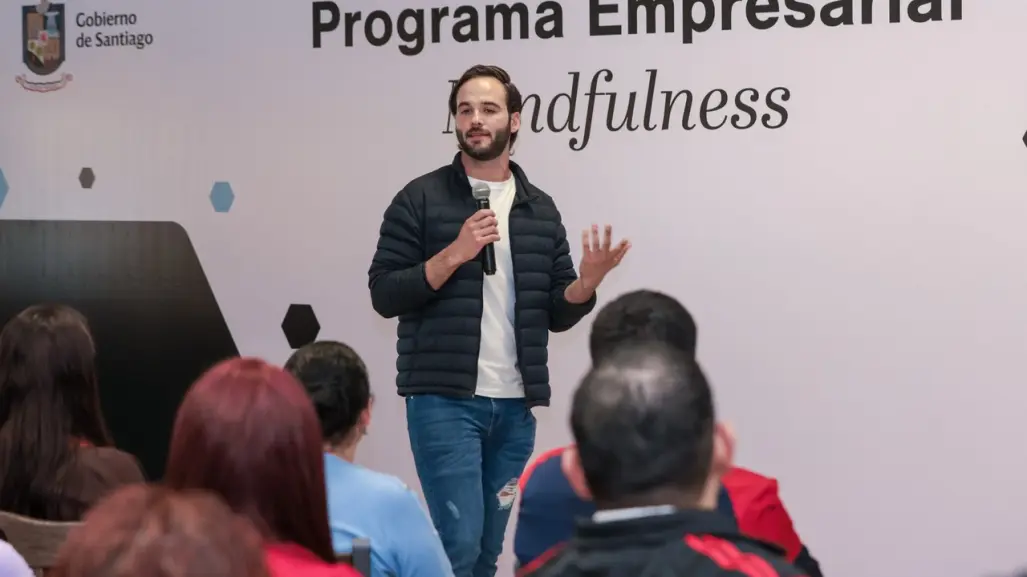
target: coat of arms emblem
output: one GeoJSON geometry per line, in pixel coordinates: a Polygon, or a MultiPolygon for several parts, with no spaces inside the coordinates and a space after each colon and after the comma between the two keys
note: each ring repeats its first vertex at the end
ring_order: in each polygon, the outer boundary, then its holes
{"type": "Polygon", "coordinates": [[[17,76],[17,82],[28,90],[36,92],[49,92],[63,88],[72,79],[72,75],[66,73],[52,79],[46,78],[55,74],[61,67],[65,60],[67,43],[65,14],[65,5],[44,0],[40,4],[22,6],[22,41],[23,61],[29,72],[40,79],[35,81],[25,74],[17,76]]]}

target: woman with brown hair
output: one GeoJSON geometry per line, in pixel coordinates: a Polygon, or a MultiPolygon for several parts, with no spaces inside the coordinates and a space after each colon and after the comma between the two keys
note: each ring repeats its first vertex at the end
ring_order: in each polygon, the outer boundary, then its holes
{"type": "Polygon", "coordinates": [[[103,500],[87,513],[82,524],[71,531],[47,577],[268,577],[259,536],[248,521],[232,512],[217,496],[204,492],[177,492],[161,487],[140,484],[121,489],[103,500]]]}
{"type": "Polygon", "coordinates": [[[264,539],[267,562],[273,577],[288,575],[330,577],[358,577],[359,573],[349,566],[336,565],[328,523],[320,426],[312,403],[296,380],[286,372],[259,359],[235,358],[220,363],[201,376],[186,394],[176,416],[164,481],[173,489],[204,489],[216,493],[236,512],[249,518],[264,539]]]}
{"type": "Polygon", "coordinates": [[[0,492],[0,510],[50,521],[77,521],[92,504],[117,487],[144,480],[140,466],[133,456],[113,448],[100,407],[95,366],[95,347],[86,319],[77,311],[64,305],[36,305],[23,311],[8,321],[0,334],[0,492]]]}

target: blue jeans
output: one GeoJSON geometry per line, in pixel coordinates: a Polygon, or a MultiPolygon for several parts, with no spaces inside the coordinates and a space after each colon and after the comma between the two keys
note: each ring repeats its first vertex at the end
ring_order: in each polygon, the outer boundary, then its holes
{"type": "Polygon", "coordinates": [[[494,577],[514,499],[517,493],[517,482],[534,448],[536,421],[524,399],[454,398],[437,395],[412,395],[406,397],[408,432],[417,472],[430,514],[452,565],[455,577],[494,577]]]}

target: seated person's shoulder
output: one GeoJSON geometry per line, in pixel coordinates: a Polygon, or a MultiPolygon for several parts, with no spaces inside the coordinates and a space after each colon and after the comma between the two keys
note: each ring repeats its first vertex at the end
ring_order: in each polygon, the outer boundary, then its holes
{"type": "MultiPolygon", "coordinates": [[[[802,572],[784,559],[775,551],[747,538],[727,538],[709,535],[694,534],[651,551],[643,557],[634,556],[638,563],[632,568],[642,574],[692,575],[711,577],[718,575],[759,575],[769,577],[805,577],[802,572]],[[661,566],[661,571],[652,571],[661,566]]],[[[541,556],[532,563],[518,570],[517,577],[543,577],[582,574],[581,552],[568,545],[561,545],[541,556]]],[[[626,566],[632,566],[633,562],[629,561],[626,566]]],[[[594,564],[596,560],[592,559],[589,564],[594,564]]],[[[614,563],[618,561],[607,559],[614,563]]]]}
{"type": "MultiPolygon", "coordinates": [[[[776,480],[747,469],[732,467],[721,479],[722,488],[729,496],[736,516],[741,524],[745,524],[746,519],[754,515],[758,515],[769,508],[781,508],[781,503],[778,484],[776,480]]],[[[747,532],[743,526],[743,533],[747,532]]]]}
{"type": "MultiPolygon", "coordinates": [[[[519,491],[523,497],[529,491],[548,488],[553,485],[552,481],[557,477],[564,478],[561,466],[561,458],[567,447],[558,447],[544,452],[526,466],[519,480],[519,491]]],[[[558,484],[563,487],[563,482],[558,484]]]]}
{"type": "Polygon", "coordinates": [[[568,542],[560,542],[527,563],[519,563],[515,572],[515,577],[545,577],[549,575],[559,575],[572,574],[578,572],[572,561],[568,560],[572,557],[568,553],[568,542]]]}
{"type": "Polygon", "coordinates": [[[362,482],[375,492],[380,498],[387,501],[396,500],[402,500],[414,495],[409,486],[399,478],[393,475],[361,467],[358,469],[362,478],[362,482]]]}
{"type": "Polygon", "coordinates": [[[735,539],[709,535],[687,535],[683,541],[685,556],[688,560],[688,564],[701,563],[709,567],[708,571],[697,571],[698,574],[706,575],[723,574],[733,575],[740,573],[761,575],[787,577],[802,577],[803,573],[781,556],[779,552],[760,543],[743,538],[735,539]]]}
{"type": "Polygon", "coordinates": [[[145,478],[139,461],[131,454],[112,447],[81,447],[79,453],[77,461],[80,474],[88,480],[111,488],[123,485],[144,482],[145,478]]]}
{"type": "Polygon", "coordinates": [[[789,559],[796,559],[802,548],[802,543],[794,528],[791,518],[780,497],[778,484],[776,480],[745,469],[735,467],[723,477],[722,483],[730,498],[739,527],[743,534],[771,543],[783,549],[789,559]]]}
{"type": "Polygon", "coordinates": [[[537,509],[550,515],[561,514],[571,517],[591,515],[596,510],[592,503],[581,498],[575,491],[563,471],[561,462],[565,447],[561,447],[544,453],[526,467],[519,480],[519,490],[521,501],[521,511],[537,509]]]}
{"type": "MultiPolygon", "coordinates": [[[[566,517],[568,522],[572,522],[575,516],[590,515],[594,510],[593,505],[581,499],[575,492],[562,470],[561,461],[564,447],[545,452],[527,466],[519,479],[518,490],[520,497],[520,507],[519,522],[524,524],[536,521],[548,526],[553,517],[566,517]]],[[[533,527],[536,532],[546,527],[533,527]]]]}
{"type": "Polygon", "coordinates": [[[426,511],[421,506],[416,494],[398,477],[385,473],[354,465],[344,482],[330,482],[329,492],[337,496],[359,494],[365,506],[360,510],[375,511],[375,517],[389,520],[388,524],[392,525],[396,521],[395,516],[407,517],[412,514],[427,515],[426,511]]]}
{"type": "Polygon", "coordinates": [[[769,493],[776,495],[778,491],[778,485],[775,479],[741,467],[732,467],[722,478],[722,484],[730,491],[735,494],[758,495],[763,495],[769,493]]]}
{"type": "Polygon", "coordinates": [[[302,575],[306,577],[360,577],[360,573],[350,566],[343,564],[328,564],[308,551],[292,544],[280,544],[266,547],[265,558],[271,576],[286,575],[302,575]]]}
{"type": "Polygon", "coordinates": [[[578,496],[563,472],[561,462],[565,447],[548,450],[528,464],[519,480],[520,502],[515,530],[513,548],[518,565],[526,571],[534,571],[546,560],[553,556],[568,539],[572,538],[576,519],[591,516],[595,511],[594,505],[578,496]]]}
{"type": "Polygon", "coordinates": [[[450,566],[431,518],[416,493],[397,477],[351,464],[336,462],[328,469],[334,473],[329,480],[329,521],[332,526],[333,540],[336,551],[349,553],[352,549],[352,540],[358,537],[370,539],[373,562],[379,564],[383,572],[400,576],[429,577],[452,575],[450,566]],[[353,502],[356,495],[359,502],[353,502]]]}

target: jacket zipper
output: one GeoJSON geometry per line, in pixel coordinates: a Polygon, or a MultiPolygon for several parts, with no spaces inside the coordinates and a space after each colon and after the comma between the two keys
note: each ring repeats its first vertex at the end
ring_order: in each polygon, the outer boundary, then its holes
{"type": "MultiPolygon", "coordinates": [[[[517,200],[515,191],[515,199],[511,206],[510,214],[507,225],[508,231],[511,256],[513,277],[515,302],[515,317],[514,322],[515,342],[517,357],[518,369],[521,374],[523,383],[524,379],[523,368],[520,332],[521,327],[520,322],[520,307],[518,278],[517,269],[514,258],[516,254],[514,236],[511,225],[513,218],[514,211],[519,205],[526,204],[528,200],[517,200]]],[[[527,392],[525,389],[525,398],[527,398],[527,392]]],[[[515,187],[519,185],[515,182],[515,187]]]]}

